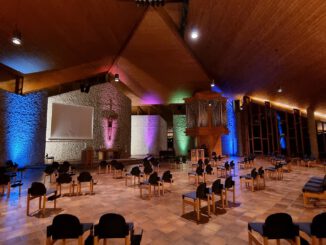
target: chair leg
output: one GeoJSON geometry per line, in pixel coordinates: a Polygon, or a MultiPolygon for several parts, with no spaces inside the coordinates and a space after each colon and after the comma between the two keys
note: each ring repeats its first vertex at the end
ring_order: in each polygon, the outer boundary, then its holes
{"type": "Polygon", "coordinates": [[[129,245],[130,243],[130,234],[128,234],[125,238],[125,245],[129,245]]]}
{"type": "Polygon", "coordinates": [[[26,215],[29,216],[29,212],[30,202],[30,197],[28,193],[27,195],[27,202],[26,215]]]}
{"type": "Polygon", "coordinates": [[[99,238],[96,236],[95,235],[93,241],[94,245],[98,245],[99,243],[99,238]]]}
{"type": "Polygon", "coordinates": [[[45,211],[46,205],[46,201],[47,199],[45,194],[43,197],[43,205],[42,212],[44,218],[45,216],[45,211]]]}
{"type": "Polygon", "coordinates": [[[263,237],[263,243],[264,245],[268,245],[268,238],[267,237],[263,237]]]}
{"type": "Polygon", "coordinates": [[[79,235],[78,241],[78,245],[83,245],[83,239],[82,238],[84,237],[80,236],[79,235]]]}
{"type": "Polygon", "coordinates": [[[47,237],[46,241],[46,245],[52,245],[53,244],[52,241],[51,237],[47,237]]]}
{"type": "Polygon", "coordinates": [[[199,223],[200,219],[200,200],[198,199],[197,198],[195,202],[197,203],[195,205],[197,217],[197,220],[199,223]]]}
{"type": "Polygon", "coordinates": [[[216,211],[215,198],[215,196],[213,192],[212,193],[212,197],[211,195],[212,201],[212,210],[215,215],[216,211]]]}
{"type": "Polygon", "coordinates": [[[210,218],[210,199],[208,195],[207,198],[207,202],[208,206],[207,204],[208,208],[208,215],[210,218]]]}
{"type": "Polygon", "coordinates": [[[184,199],[183,197],[182,204],[182,213],[184,216],[185,212],[185,206],[184,199]]]}

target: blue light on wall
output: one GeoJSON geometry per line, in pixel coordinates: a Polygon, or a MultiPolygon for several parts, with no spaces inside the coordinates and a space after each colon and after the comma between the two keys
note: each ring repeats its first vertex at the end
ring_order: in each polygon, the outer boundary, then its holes
{"type": "Polygon", "coordinates": [[[46,108],[47,98],[44,93],[35,93],[24,96],[21,96],[16,94],[4,92],[4,96],[1,96],[4,101],[5,108],[3,117],[5,130],[4,131],[5,144],[4,145],[4,155],[0,157],[4,160],[11,160],[21,166],[43,162],[44,157],[46,116],[46,108]]]}
{"type": "Polygon", "coordinates": [[[222,138],[222,150],[224,155],[236,155],[237,153],[237,144],[238,138],[237,140],[236,125],[236,119],[234,110],[233,105],[233,101],[232,99],[228,99],[226,103],[227,121],[227,127],[229,131],[229,135],[223,135],[222,138]]]}
{"type": "Polygon", "coordinates": [[[279,113],[277,113],[277,117],[278,129],[280,137],[280,145],[281,149],[284,149],[282,150],[286,149],[286,143],[285,138],[282,127],[281,119],[279,113]]]}

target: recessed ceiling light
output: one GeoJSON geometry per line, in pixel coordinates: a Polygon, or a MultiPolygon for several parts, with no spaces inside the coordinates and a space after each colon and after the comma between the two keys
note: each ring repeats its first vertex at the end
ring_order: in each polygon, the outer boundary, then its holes
{"type": "Polygon", "coordinates": [[[13,44],[18,46],[22,44],[22,42],[21,33],[17,30],[14,31],[14,32],[11,40],[13,44]]]}
{"type": "Polygon", "coordinates": [[[119,74],[115,74],[114,76],[114,80],[115,82],[119,82],[120,81],[119,76],[119,74]]]}
{"type": "Polygon", "coordinates": [[[280,86],[277,91],[278,93],[282,93],[283,91],[281,86],[280,86]]]}
{"type": "Polygon", "coordinates": [[[199,36],[199,34],[197,30],[192,30],[191,34],[191,38],[193,39],[197,39],[199,36]]]}
{"type": "Polygon", "coordinates": [[[210,85],[212,88],[215,87],[215,81],[213,79],[210,85]]]}

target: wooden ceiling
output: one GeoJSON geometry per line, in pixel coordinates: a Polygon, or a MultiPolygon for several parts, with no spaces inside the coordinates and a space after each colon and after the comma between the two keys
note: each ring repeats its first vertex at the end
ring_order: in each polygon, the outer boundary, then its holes
{"type": "Polygon", "coordinates": [[[175,98],[209,88],[209,80],[214,77],[218,85],[225,94],[236,97],[246,94],[252,96],[288,104],[300,108],[315,107],[318,111],[326,113],[326,40],[326,2],[322,0],[245,0],[189,0],[187,26],[184,41],[178,32],[183,4],[174,3],[168,4],[163,8],[137,8],[133,1],[105,0],[63,1],[49,0],[45,1],[37,0],[27,3],[22,0],[12,0],[3,3],[0,12],[0,62],[24,73],[25,83],[24,92],[39,90],[80,79],[108,70],[119,73],[128,95],[132,98],[133,105],[148,104],[159,104],[175,102],[175,98]],[[9,39],[16,25],[22,33],[24,44],[20,47],[12,46],[9,39]],[[191,40],[188,35],[193,28],[198,29],[200,36],[198,40],[191,40]],[[279,86],[283,88],[283,94],[276,93],[279,86]]]}

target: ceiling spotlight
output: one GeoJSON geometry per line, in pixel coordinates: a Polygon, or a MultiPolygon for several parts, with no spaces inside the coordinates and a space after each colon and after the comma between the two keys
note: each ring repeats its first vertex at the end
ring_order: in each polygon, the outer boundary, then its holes
{"type": "Polygon", "coordinates": [[[277,90],[278,93],[282,93],[283,91],[281,85],[277,90]]]}
{"type": "Polygon", "coordinates": [[[212,88],[215,87],[215,81],[213,79],[210,85],[212,88]]]}
{"type": "Polygon", "coordinates": [[[191,34],[191,38],[193,39],[197,39],[199,36],[199,34],[197,30],[192,30],[191,34]]]}
{"type": "Polygon", "coordinates": [[[16,29],[14,32],[11,40],[13,44],[18,46],[22,44],[22,42],[21,33],[16,29]]]}
{"type": "Polygon", "coordinates": [[[114,80],[115,82],[119,82],[120,81],[119,76],[119,74],[115,74],[114,76],[114,80]]]}

